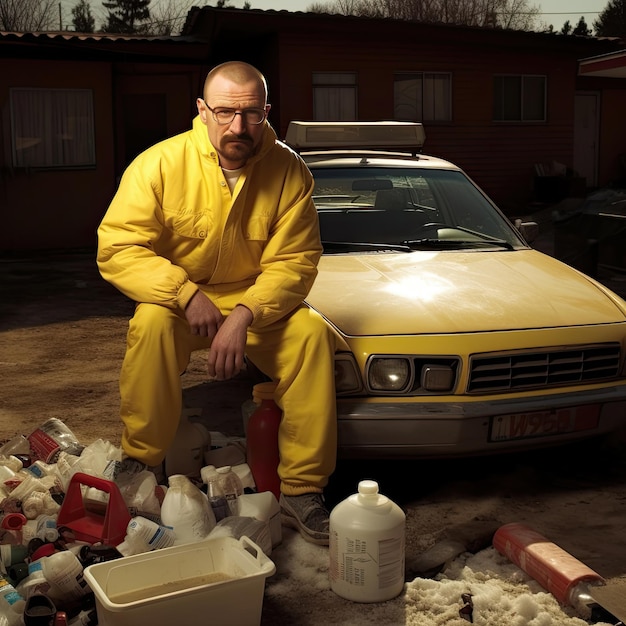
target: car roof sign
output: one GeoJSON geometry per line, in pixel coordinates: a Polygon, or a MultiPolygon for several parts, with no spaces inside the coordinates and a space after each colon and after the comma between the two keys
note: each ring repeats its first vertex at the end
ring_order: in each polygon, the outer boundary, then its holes
{"type": "Polygon", "coordinates": [[[425,140],[425,134],[422,123],[389,121],[369,122],[315,122],[293,121],[289,123],[285,141],[288,145],[297,150],[330,149],[364,149],[392,150],[415,153],[420,152],[425,140]]]}

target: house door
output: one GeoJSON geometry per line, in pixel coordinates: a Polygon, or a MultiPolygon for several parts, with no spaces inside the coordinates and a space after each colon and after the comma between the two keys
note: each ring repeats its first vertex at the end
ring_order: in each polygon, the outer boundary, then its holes
{"type": "Polygon", "coordinates": [[[587,188],[597,186],[598,146],[599,111],[599,94],[594,92],[578,92],[575,97],[574,157],[573,162],[573,169],[582,177],[586,179],[587,188]]]}

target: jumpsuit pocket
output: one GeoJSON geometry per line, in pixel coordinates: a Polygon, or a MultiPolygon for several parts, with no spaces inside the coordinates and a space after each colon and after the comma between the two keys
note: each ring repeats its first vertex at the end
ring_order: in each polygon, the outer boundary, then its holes
{"type": "Polygon", "coordinates": [[[267,241],[270,227],[269,217],[263,216],[256,216],[249,219],[244,230],[244,235],[247,240],[267,241]]]}
{"type": "Polygon", "coordinates": [[[182,212],[163,208],[164,222],[165,227],[181,237],[200,239],[206,239],[212,228],[212,221],[205,212],[182,212]]]}

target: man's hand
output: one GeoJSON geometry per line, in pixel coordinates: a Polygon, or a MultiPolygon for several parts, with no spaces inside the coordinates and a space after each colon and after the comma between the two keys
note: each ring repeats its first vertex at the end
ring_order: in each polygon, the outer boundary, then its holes
{"type": "Polygon", "coordinates": [[[191,299],[187,305],[184,311],[187,320],[190,326],[191,334],[213,339],[224,322],[224,317],[219,310],[208,297],[198,290],[191,299]]]}
{"type": "Polygon", "coordinates": [[[222,323],[212,341],[207,362],[208,375],[218,380],[226,380],[236,375],[243,369],[247,334],[247,330],[252,322],[253,317],[251,311],[242,305],[237,305],[222,323]]]}

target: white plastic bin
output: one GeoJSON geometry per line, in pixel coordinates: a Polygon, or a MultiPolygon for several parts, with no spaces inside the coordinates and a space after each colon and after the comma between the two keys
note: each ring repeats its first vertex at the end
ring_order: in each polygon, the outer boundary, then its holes
{"type": "Polygon", "coordinates": [[[210,538],[200,542],[171,547],[92,565],[85,569],[85,578],[94,593],[99,626],[136,626],[143,623],[152,626],[172,626],[176,624],[214,624],[239,626],[260,624],[266,578],[275,573],[275,565],[254,542],[245,536],[238,539],[230,537],[210,538]]]}

